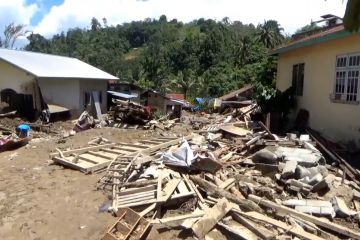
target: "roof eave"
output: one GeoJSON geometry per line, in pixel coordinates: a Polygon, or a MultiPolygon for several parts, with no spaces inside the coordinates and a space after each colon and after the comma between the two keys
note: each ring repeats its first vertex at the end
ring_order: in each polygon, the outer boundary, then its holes
{"type": "Polygon", "coordinates": [[[328,41],[338,39],[345,37],[346,37],[352,34],[351,32],[346,31],[342,30],[344,31],[341,31],[329,34],[316,38],[301,42],[295,43],[291,45],[283,47],[274,50],[269,54],[273,56],[277,55],[290,51],[301,48],[328,41]]]}

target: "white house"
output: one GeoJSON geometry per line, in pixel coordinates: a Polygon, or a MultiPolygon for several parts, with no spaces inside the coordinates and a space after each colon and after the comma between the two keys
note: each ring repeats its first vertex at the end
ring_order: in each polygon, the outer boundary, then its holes
{"type": "Polygon", "coordinates": [[[1,101],[7,102],[11,106],[17,109],[20,114],[28,116],[35,112],[39,112],[50,106],[61,106],[61,109],[69,109],[72,115],[76,116],[89,107],[94,99],[98,98],[102,111],[106,111],[107,101],[107,84],[109,80],[118,80],[118,78],[107,73],[86,63],[74,58],[32,52],[15,50],[0,49],[0,89],[1,101]]]}

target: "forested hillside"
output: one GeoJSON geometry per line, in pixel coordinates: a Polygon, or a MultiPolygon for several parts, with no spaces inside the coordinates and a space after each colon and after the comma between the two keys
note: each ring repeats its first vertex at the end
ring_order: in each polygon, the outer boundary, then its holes
{"type": "Polygon", "coordinates": [[[56,35],[49,40],[38,34],[33,34],[28,37],[30,42],[24,49],[33,51],[75,57],[117,76],[123,81],[134,83],[144,87],[162,91],[172,91],[183,92],[189,98],[196,96],[218,96],[251,82],[255,83],[260,86],[271,86],[274,80],[276,68],[276,60],[268,54],[269,50],[282,43],[284,39],[280,25],[275,21],[271,20],[257,26],[243,24],[239,21],[231,22],[227,17],[220,21],[200,19],[185,24],[174,19],[169,22],[164,14],[158,20],[152,19],[147,19],[115,26],[108,26],[105,18],[101,21],[93,18],[89,29],[74,28],[56,35]]]}

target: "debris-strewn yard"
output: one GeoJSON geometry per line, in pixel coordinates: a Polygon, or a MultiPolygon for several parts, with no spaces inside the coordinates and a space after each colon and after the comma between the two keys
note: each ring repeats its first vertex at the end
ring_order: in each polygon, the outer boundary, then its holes
{"type": "MultiPolygon", "coordinates": [[[[105,126],[68,134],[75,124],[70,121],[53,123],[45,130],[33,124],[32,139],[25,147],[0,153],[0,236],[4,239],[131,239],[217,239],[345,239],[349,238],[360,239],[359,226],[360,195],[359,173],[343,161],[316,132],[310,130],[305,134],[290,133],[285,136],[274,135],[262,122],[252,121],[249,114],[257,108],[254,104],[234,111],[228,111],[224,114],[186,113],[166,128],[163,120],[153,121],[153,126],[142,129],[122,129],[117,126],[105,126]]],[[[0,119],[4,128],[11,129],[19,122],[0,119]]]]}

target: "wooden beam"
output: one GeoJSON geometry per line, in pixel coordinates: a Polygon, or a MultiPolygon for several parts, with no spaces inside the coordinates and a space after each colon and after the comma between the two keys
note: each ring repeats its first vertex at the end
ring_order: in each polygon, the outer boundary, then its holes
{"type": "Polygon", "coordinates": [[[292,215],[299,218],[313,223],[317,225],[332,231],[338,232],[339,234],[356,239],[360,239],[360,232],[357,232],[350,229],[346,227],[333,223],[326,219],[317,217],[297,211],[291,208],[289,208],[285,206],[280,205],[271,201],[266,200],[254,195],[250,194],[247,198],[251,200],[262,206],[274,209],[279,212],[286,214],[292,215]]]}
{"type": "Polygon", "coordinates": [[[247,199],[242,199],[235,195],[225,190],[220,188],[214,184],[195,176],[190,176],[190,179],[200,186],[200,187],[204,189],[207,194],[212,195],[224,197],[234,203],[239,204],[240,207],[247,210],[253,210],[261,212],[262,210],[257,204],[247,199]]]}
{"type": "Polygon", "coordinates": [[[87,153],[92,155],[95,156],[111,160],[112,160],[116,157],[112,157],[104,154],[101,154],[101,152],[88,151],[87,153]]]}
{"type": "Polygon", "coordinates": [[[103,148],[102,150],[101,148],[101,151],[111,153],[120,155],[125,153],[122,153],[124,152],[114,150],[111,148],[112,149],[107,148],[103,148]]]}
{"type": "Polygon", "coordinates": [[[325,240],[325,239],[313,234],[307,232],[302,229],[300,229],[269,217],[263,214],[262,214],[255,212],[242,212],[237,210],[233,210],[237,213],[241,215],[258,221],[262,221],[273,225],[283,229],[287,232],[289,232],[293,234],[302,239],[311,240],[325,240]]]}
{"type": "Polygon", "coordinates": [[[155,219],[150,221],[151,224],[159,224],[172,222],[177,221],[179,221],[191,218],[195,218],[202,217],[205,213],[202,211],[198,212],[197,212],[190,214],[179,215],[177,216],[164,218],[162,219],[155,219]]]}
{"type": "Polygon", "coordinates": [[[199,239],[203,239],[208,232],[231,210],[234,204],[230,203],[226,198],[222,198],[212,208],[205,212],[204,216],[201,217],[192,227],[192,229],[194,233],[199,239]]]}
{"type": "Polygon", "coordinates": [[[133,144],[121,142],[120,142],[116,144],[121,146],[128,147],[134,147],[144,149],[148,148],[150,146],[148,146],[141,144],[142,145],[138,144],[133,144]]]}
{"type": "Polygon", "coordinates": [[[155,146],[150,147],[147,149],[139,151],[139,153],[146,154],[150,154],[152,152],[157,151],[161,149],[166,148],[171,146],[176,145],[178,144],[180,140],[185,139],[185,140],[189,140],[193,138],[193,137],[192,133],[191,135],[173,140],[160,144],[159,144],[155,146]]]}
{"type": "Polygon", "coordinates": [[[160,198],[157,200],[161,202],[166,202],[171,196],[177,187],[181,180],[182,179],[171,179],[163,189],[161,192],[160,198]],[[165,193],[165,195],[161,194],[164,193],[165,193]]]}
{"type": "MultiPolygon", "coordinates": [[[[65,151],[62,152],[63,155],[68,155],[73,153],[75,154],[79,154],[84,153],[90,150],[94,151],[97,150],[104,148],[108,148],[116,145],[116,143],[109,143],[111,144],[106,144],[95,146],[88,147],[76,149],[65,151]]],[[[59,152],[55,153],[51,153],[50,155],[51,159],[52,157],[56,157],[60,156],[59,152]]]]}
{"type": "Polygon", "coordinates": [[[260,121],[258,121],[258,123],[269,135],[272,139],[276,140],[276,139],[269,129],[260,121]]]}
{"type": "Polygon", "coordinates": [[[247,228],[259,237],[261,238],[259,239],[273,239],[275,236],[275,234],[262,226],[260,226],[257,224],[243,217],[234,211],[232,211],[231,215],[233,219],[241,224],[247,228]]]}

